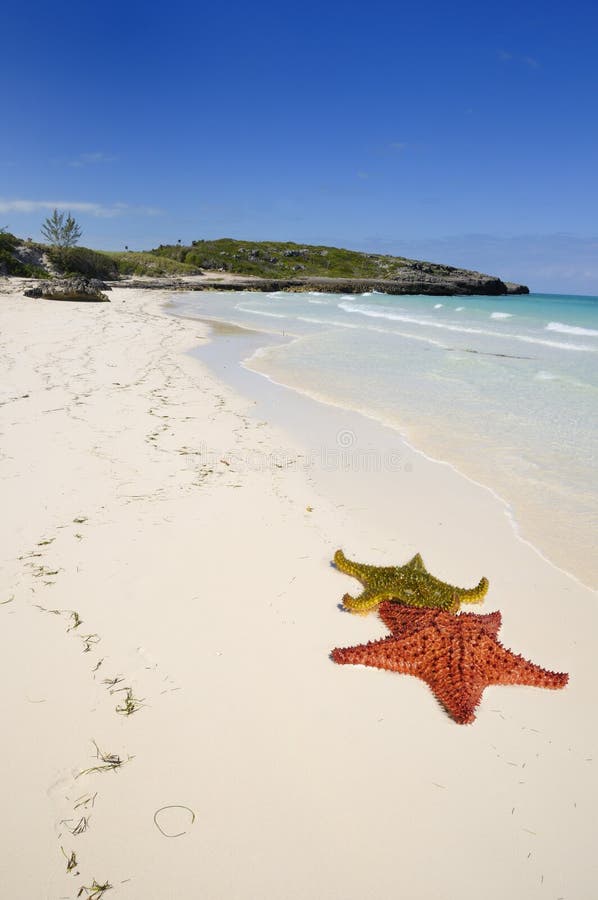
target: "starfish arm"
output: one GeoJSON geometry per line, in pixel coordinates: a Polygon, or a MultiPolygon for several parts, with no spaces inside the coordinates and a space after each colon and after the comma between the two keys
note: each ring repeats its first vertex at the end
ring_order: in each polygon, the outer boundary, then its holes
{"type": "Polygon", "coordinates": [[[379,606],[378,613],[379,617],[392,634],[404,637],[427,627],[437,619],[440,612],[439,610],[426,608],[420,609],[390,601],[385,601],[379,606]]]}
{"type": "Polygon", "coordinates": [[[334,565],[342,572],[358,579],[363,583],[384,573],[392,573],[396,570],[392,567],[378,567],[359,563],[355,561],[347,559],[343,552],[339,548],[334,555],[334,565]]]}
{"type": "Polygon", "coordinates": [[[488,591],[489,585],[488,578],[482,577],[478,585],[471,589],[459,588],[454,588],[456,596],[459,602],[470,603],[478,603],[482,601],[488,591]]]}
{"type": "Polygon", "coordinates": [[[567,673],[557,673],[543,668],[508,650],[490,639],[491,645],[491,657],[495,670],[489,677],[488,683],[501,684],[518,684],[542,687],[552,689],[562,688],[568,683],[569,677],[567,673]]]}
{"type": "Polygon", "coordinates": [[[418,572],[423,573],[427,572],[422,558],[420,554],[416,553],[414,557],[406,564],[405,568],[409,568],[413,570],[418,572]]]}
{"type": "Polygon", "coordinates": [[[420,635],[416,634],[403,639],[398,639],[393,636],[369,643],[347,648],[335,648],[330,655],[334,662],[342,664],[364,665],[404,674],[419,675],[420,662],[425,644],[420,635]]]}
{"type": "MultiPolygon", "coordinates": [[[[379,617],[392,634],[404,636],[427,627],[436,621],[441,625],[448,620],[444,617],[448,614],[437,608],[416,608],[390,601],[385,601],[380,606],[378,610],[379,617]]],[[[495,638],[501,625],[501,614],[499,610],[486,614],[462,614],[468,616],[480,625],[488,635],[495,638]]]]}
{"type": "Polygon", "coordinates": [[[342,550],[338,549],[334,555],[334,566],[342,572],[357,578],[361,580],[365,573],[366,566],[361,565],[358,563],[347,559],[342,550]]]}
{"type": "Polygon", "coordinates": [[[431,677],[420,676],[427,683],[437,699],[455,721],[459,724],[471,724],[475,719],[475,712],[481,700],[484,687],[477,682],[472,683],[469,679],[450,680],[438,673],[431,677]]]}
{"type": "Polygon", "coordinates": [[[358,613],[366,613],[378,606],[383,601],[389,598],[388,593],[381,593],[374,589],[367,589],[356,597],[345,594],[342,601],[345,609],[358,613]]]}

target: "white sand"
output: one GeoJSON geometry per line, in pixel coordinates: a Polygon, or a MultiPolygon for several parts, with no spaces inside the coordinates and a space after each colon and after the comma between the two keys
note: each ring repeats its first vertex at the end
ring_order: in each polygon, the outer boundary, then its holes
{"type": "MultiPolygon", "coordinates": [[[[594,831],[597,785],[596,662],[597,598],[517,540],[499,502],[452,471],[406,450],[400,475],[305,472],[293,463],[305,449],[251,415],[251,407],[184,352],[205,338],[203,325],[165,315],[159,292],[113,290],[110,304],[75,304],[28,300],[15,292],[0,294],[2,539],[0,680],[3,712],[0,886],[6,900],[75,898],[80,886],[108,880],[115,888],[107,897],[160,900],[376,900],[385,896],[415,899],[594,898],[598,875],[594,831]],[[473,584],[484,573],[492,582],[483,610],[502,609],[504,644],[552,670],[571,672],[571,684],[560,693],[517,687],[487,689],[474,726],[453,724],[421,681],[368,669],[336,666],[327,658],[331,648],[365,641],[385,632],[376,618],[343,615],[336,603],[358,585],[328,564],[339,544],[348,554],[391,565],[420,549],[433,573],[456,583],[473,584]],[[112,694],[102,680],[119,676],[145,704],[130,718],[114,712],[125,693],[112,694]],[[92,738],[102,750],[132,758],[117,772],[78,774],[97,763],[92,738]],[[180,837],[164,837],[153,822],[158,808],[179,804],[193,809],[160,813],[160,826],[180,837]],[[77,853],[79,875],[68,874],[60,847],[77,853]],[[266,454],[283,447],[290,465],[274,466],[266,454]],[[87,816],[87,831],[75,837],[68,832],[87,816]],[[71,631],[73,609],[84,622],[71,631]]],[[[324,444],[341,420],[361,429],[357,418],[310,407],[324,444]]],[[[286,394],[300,421],[306,403],[286,394]]]]}

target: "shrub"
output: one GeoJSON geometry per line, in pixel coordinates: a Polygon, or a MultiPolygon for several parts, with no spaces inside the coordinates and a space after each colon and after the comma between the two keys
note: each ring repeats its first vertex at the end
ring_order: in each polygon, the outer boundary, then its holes
{"type": "Polygon", "coordinates": [[[83,276],[108,280],[118,279],[118,268],[116,263],[110,256],[82,247],[75,247],[65,248],[53,247],[48,252],[49,258],[59,271],[64,274],[78,274],[83,276]]]}

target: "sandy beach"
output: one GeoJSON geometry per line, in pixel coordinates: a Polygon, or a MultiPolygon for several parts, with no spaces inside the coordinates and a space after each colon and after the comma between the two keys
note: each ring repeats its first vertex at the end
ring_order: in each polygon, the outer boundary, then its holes
{"type": "Polygon", "coordinates": [[[270,384],[256,373],[233,374],[239,390],[220,379],[205,359],[235,360],[237,331],[214,334],[201,322],[169,315],[167,292],[113,289],[108,304],[61,303],[24,298],[16,281],[0,283],[2,554],[0,578],[2,741],[2,896],[14,900],[75,898],[82,888],[109,884],[108,898],[167,900],[373,900],[388,896],[418,900],[593,899],[598,875],[593,827],[597,798],[598,725],[595,714],[597,596],[519,539],[503,504],[492,493],[404,444],[396,432],[270,384]],[[487,575],[491,588],[479,612],[501,611],[503,645],[549,669],[570,674],[570,684],[560,692],[517,686],[487,688],[473,725],[455,725],[420,679],[330,661],[330,650],[379,638],[387,632],[377,616],[353,616],[338,608],[343,594],[358,590],[356,582],[330,565],[335,549],[375,565],[399,565],[420,551],[430,571],[453,584],[472,585],[487,575]],[[373,451],[380,465],[361,466],[359,452],[373,451]]]}

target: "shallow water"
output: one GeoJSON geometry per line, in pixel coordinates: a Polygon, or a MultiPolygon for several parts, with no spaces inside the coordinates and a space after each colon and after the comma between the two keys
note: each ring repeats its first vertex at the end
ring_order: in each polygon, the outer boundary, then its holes
{"type": "Polygon", "coordinates": [[[359,410],[400,430],[410,442],[432,457],[450,462],[466,475],[491,488],[509,503],[521,533],[557,564],[592,586],[598,586],[596,538],[598,519],[598,479],[596,475],[598,420],[598,298],[548,295],[436,298],[415,296],[260,293],[195,293],[176,297],[175,310],[183,314],[224,320],[287,337],[280,345],[269,340],[245,364],[280,383],[337,406],[359,410]]]}

